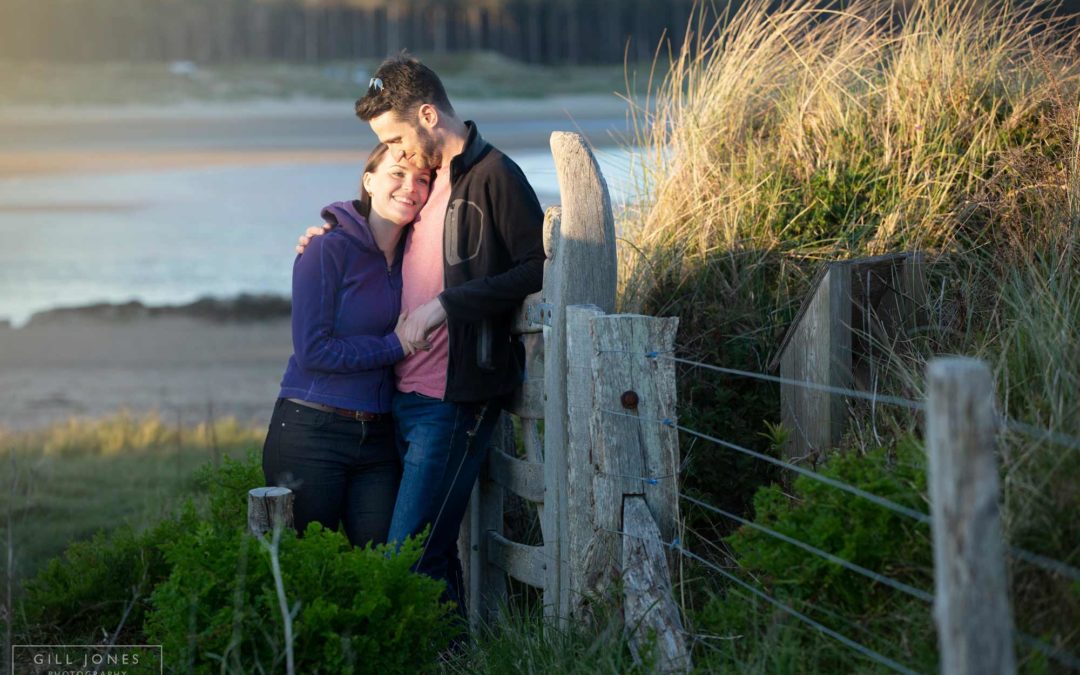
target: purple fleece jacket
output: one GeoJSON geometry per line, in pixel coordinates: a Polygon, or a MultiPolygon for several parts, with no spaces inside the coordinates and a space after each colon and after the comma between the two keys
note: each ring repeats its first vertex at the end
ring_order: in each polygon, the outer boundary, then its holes
{"type": "Polygon", "coordinates": [[[357,210],[355,202],[336,202],[322,210],[323,220],[337,226],[325,235],[315,237],[294,263],[292,297],[292,330],[294,353],[290,358],[281,385],[279,397],[300,399],[348,409],[379,413],[389,413],[395,386],[391,365],[404,357],[402,346],[393,331],[400,311],[401,267],[404,237],[398,249],[393,266],[388,267],[384,256],[375,243],[365,218],[357,210]]]}

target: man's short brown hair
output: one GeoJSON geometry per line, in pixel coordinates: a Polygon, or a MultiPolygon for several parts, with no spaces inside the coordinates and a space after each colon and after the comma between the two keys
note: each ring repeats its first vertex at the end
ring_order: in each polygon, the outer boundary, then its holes
{"type": "Polygon", "coordinates": [[[388,111],[393,111],[398,119],[411,119],[422,104],[431,104],[444,113],[455,113],[440,79],[433,71],[418,60],[403,52],[401,54],[383,61],[375,72],[372,81],[364,95],[356,101],[356,114],[362,121],[368,121],[388,111]]]}

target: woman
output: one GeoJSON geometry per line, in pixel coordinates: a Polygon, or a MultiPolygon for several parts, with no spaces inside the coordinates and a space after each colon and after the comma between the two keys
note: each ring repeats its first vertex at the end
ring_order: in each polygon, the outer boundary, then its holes
{"type": "Polygon", "coordinates": [[[365,163],[360,200],[332,204],[321,212],[326,221],[337,226],[326,235],[316,238],[293,264],[292,325],[294,351],[285,372],[263,450],[263,469],[268,484],[289,487],[295,491],[294,524],[301,534],[312,520],[334,530],[341,522],[352,545],[385,542],[402,471],[389,412],[394,388],[392,365],[414,351],[415,345],[405,344],[401,334],[405,315],[399,316],[404,228],[413,221],[429,195],[432,173],[393,159],[383,143],[375,148],[365,163]]]}

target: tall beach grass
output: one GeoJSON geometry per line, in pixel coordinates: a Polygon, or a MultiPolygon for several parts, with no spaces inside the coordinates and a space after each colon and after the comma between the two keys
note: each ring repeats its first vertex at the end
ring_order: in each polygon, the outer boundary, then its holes
{"type": "MultiPolygon", "coordinates": [[[[683,50],[657,59],[661,77],[635,107],[641,162],[635,167],[640,193],[621,221],[620,304],[622,310],[680,317],[679,355],[698,361],[755,371],[766,370],[816,270],[826,261],[919,250],[927,257],[929,324],[913,328],[904,349],[885,353],[883,387],[899,396],[922,397],[925,362],[939,354],[964,354],[986,359],[996,375],[1000,407],[1013,419],[1080,437],[1080,94],[1076,28],[1045,5],[1002,2],[854,2],[831,6],[800,0],[782,5],[754,0],[727,14],[702,5],[683,50]]],[[[1005,524],[1008,542],[1072,564],[1080,565],[1080,452],[1011,432],[1000,438],[1005,524]]],[[[774,385],[687,369],[680,370],[680,423],[765,452],[775,452],[779,436],[779,390],[774,385]]],[[[1018,628],[1080,654],[1080,589],[1066,579],[1014,560],[1009,565],[1018,628]]],[[[779,477],[755,461],[684,437],[683,452],[689,459],[684,487],[728,509],[753,516],[755,490],[779,477]]],[[[848,434],[834,454],[868,455],[921,434],[919,417],[851,404],[848,434]]],[[[719,540],[732,526],[698,513],[688,525],[711,556],[739,566],[719,540]]],[[[797,666],[811,673],[836,662],[807,647],[814,632],[796,642],[808,657],[797,666]]],[[[761,649],[782,649],[792,641],[771,628],[748,631],[761,649]]],[[[883,641],[902,645],[906,619],[898,614],[883,641]]],[[[1040,670],[1046,659],[1024,652],[1025,668],[1040,670]]],[[[827,613],[831,604],[827,595],[816,599],[827,613]]],[[[910,486],[925,499],[923,484],[910,486]]],[[[779,621],[766,611],[760,621],[779,621]]]]}

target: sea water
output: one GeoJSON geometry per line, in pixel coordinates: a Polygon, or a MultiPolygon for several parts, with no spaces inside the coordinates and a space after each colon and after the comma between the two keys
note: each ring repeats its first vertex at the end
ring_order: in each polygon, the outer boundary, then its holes
{"type": "MultiPolygon", "coordinates": [[[[138,171],[101,174],[64,174],[0,179],[0,317],[21,325],[35,312],[54,308],[137,300],[149,305],[186,303],[204,296],[230,297],[243,293],[289,294],[295,240],[308,226],[320,224],[320,208],[327,203],[356,197],[360,168],[352,163],[299,165],[276,164],[138,171]]],[[[557,177],[550,151],[540,149],[508,153],[520,164],[545,207],[559,202],[557,177]]],[[[617,207],[633,194],[630,166],[634,156],[626,149],[599,149],[596,155],[617,207]]]]}

